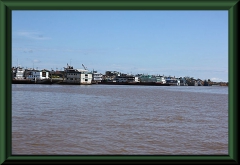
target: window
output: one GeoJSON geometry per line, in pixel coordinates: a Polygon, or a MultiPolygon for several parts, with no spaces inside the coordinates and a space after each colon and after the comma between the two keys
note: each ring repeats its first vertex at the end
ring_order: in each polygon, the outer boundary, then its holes
{"type": "Polygon", "coordinates": [[[85,79],[85,81],[88,81],[88,79],[85,79]]]}

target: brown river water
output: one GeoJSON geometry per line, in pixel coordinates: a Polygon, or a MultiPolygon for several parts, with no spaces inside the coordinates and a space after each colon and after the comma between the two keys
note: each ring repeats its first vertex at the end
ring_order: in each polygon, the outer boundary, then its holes
{"type": "Polygon", "coordinates": [[[216,86],[139,86],[117,85],[55,85],[25,84],[12,84],[12,154],[15,155],[228,155],[228,87],[216,86]]]}

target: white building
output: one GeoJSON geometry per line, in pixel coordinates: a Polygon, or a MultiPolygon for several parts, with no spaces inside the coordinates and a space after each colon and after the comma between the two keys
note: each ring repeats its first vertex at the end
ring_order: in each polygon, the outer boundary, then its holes
{"type": "Polygon", "coordinates": [[[67,68],[64,68],[65,74],[65,78],[64,82],[68,83],[79,84],[92,84],[92,74],[87,71],[89,70],[81,69],[73,69],[73,67],[67,65],[67,68]]]}
{"type": "Polygon", "coordinates": [[[139,82],[139,78],[135,76],[129,75],[123,75],[121,76],[117,76],[116,78],[116,82],[132,82],[130,83],[135,82],[139,82]]]}
{"type": "Polygon", "coordinates": [[[134,82],[140,82],[139,77],[135,76],[134,77],[134,82]]]}
{"type": "Polygon", "coordinates": [[[27,73],[28,71],[27,79],[34,80],[40,80],[49,79],[49,72],[44,70],[28,70],[27,73]]]}
{"type": "Polygon", "coordinates": [[[159,83],[165,84],[166,83],[166,79],[162,76],[156,76],[156,82],[159,83]]]}

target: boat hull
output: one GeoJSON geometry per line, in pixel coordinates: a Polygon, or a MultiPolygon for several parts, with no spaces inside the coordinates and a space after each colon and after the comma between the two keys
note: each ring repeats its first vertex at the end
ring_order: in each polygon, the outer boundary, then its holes
{"type": "Polygon", "coordinates": [[[35,81],[27,79],[19,80],[13,79],[12,82],[12,84],[51,84],[54,83],[50,80],[52,79],[50,79],[39,80],[35,81]]]}

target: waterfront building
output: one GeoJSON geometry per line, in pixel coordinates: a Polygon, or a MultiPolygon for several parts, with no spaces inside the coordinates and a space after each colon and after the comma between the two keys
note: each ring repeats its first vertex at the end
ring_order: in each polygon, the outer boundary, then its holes
{"type": "Polygon", "coordinates": [[[128,78],[125,76],[117,76],[116,78],[116,82],[128,82],[128,78]]]}
{"type": "Polygon", "coordinates": [[[196,83],[197,83],[198,86],[203,86],[203,81],[201,79],[197,79],[196,83]]]}
{"type": "Polygon", "coordinates": [[[180,79],[172,78],[167,78],[166,81],[166,83],[171,85],[174,86],[180,86],[180,79]]]}
{"type": "Polygon", "coordinates": [[[73,66],[69,66],[67,63],[67,68],[64,68],[65,77],[64,82],[68,83],[81,84],[92,84],[92,73],[89,73],[88,70],[84,69],[74,69],[73,66]]]}
{"type": "Polygon", "coordinates": [[[180,82],[180,86],[188,86],[187,81],[186,83],[186,78],[185,77],[181,77],[179,78],[180,82]]]}
{"type": "Polygon", "coordinates": [[[161,76],[156,76],[156,82],[159,83],[166,84],[166,80],[165,77],[161,76]]]}
{"type": "Polygon", "coordinates": [[[139,78],[135,76],[132,75],[122,74],[121,75],[116,77],[116,82],[131,82],[131,83],[135,82],[139,82],[139,78]]]}
{"type": "Polygon", "coordinates": [[[140,82],[140,81],[138,76],[134,76],[134,82],[140,82]]]}
{"type": "Polygon", "coordinates": [[[46,70],[26,70],[26,73],[25,74],[27,79],[34,81],[39,80],[49,79],[49,72],[46,70]]]}
{"type": "Polygon", "coordinates": [[[209,81],[205,80],[204,79],[204,84],[202,85],[206,86],[210,86],[210,85],[209,81]]]}
{"type": "Polygon", "coordinates": [[[106,71],[104,76],[103,74],[103,79],[102,80],[106,82],[116,82],[116,77],[119,76],[120,76],[120,72],[114,71],[106,71]]]}
{"type": "Polygon", "coordinates": [[[117,77],[115,76],[120,76],[120,72],[114,71],[107,71],[106,70],[105,75],[110,77],[114,76],[117,77]]]}

